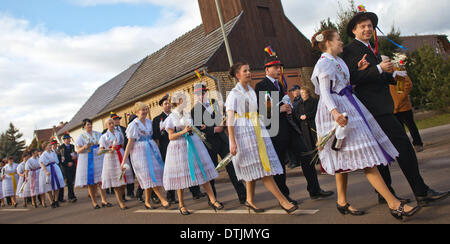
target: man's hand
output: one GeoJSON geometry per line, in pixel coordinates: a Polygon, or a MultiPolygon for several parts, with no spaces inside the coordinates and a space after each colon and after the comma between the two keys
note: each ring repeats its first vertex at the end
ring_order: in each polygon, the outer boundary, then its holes
{"type": "Polygon", "coordinates": [[[72,167],[73,166],[73,162],[69,162],[68,165],[68,167],[72,167]]]}
{"type": "Polygon", "coordinates": [[[306,118],[306,115],[303,115],[299,118],[302,120],[306,120],[307,116],[306,118]]]}
{"type": "Polygon", "coordinates": [[[222,133],[224,131],[224,127],[214,127],[214,133],[217,134],[222,133]]]}
{"type": "Polygon", "coordinates": [[[393,71],[394,66],[390,59],[387,59],[383,61],[380,64],[380,66],[383,71],[383,72],[392,73],[393,73],[394,69],[393,71]]]}
{"type": "Polygon", "coordinates": [[[289,114],[293,113],[292,112],[292,109],[290,105],[289,104],[285,104],[280,107],[280,111],[283,113],[285,112],[289,114]]]}
{"type": "Polygon", "coordinates": [[[207,126],[204,124],[203,123],[200,129],[201,131],[202,129],[202,131],[206,129],[207,126]]]}

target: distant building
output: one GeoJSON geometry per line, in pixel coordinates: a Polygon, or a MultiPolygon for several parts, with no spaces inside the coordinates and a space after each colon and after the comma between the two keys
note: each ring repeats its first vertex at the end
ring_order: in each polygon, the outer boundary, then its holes
{"type": "MultiPolygon", "coordinates": [[[[219,92],[225,100],[226,92],[231,90],[234,86],[233,80],[228,74],[229,64],[224,43],[214,0],[198,0],[202,18],[203,24],[193,29],[166,46],[138,62],[114,78],[98,88],[67,125],[58,132],[59,136],[65,131],[69,131],[72,137],[77,138],[82,132],[81,123],[83,119],[88,118],[93,120],[94,130],[103,131],[103,121],[109,116],[112,111],[124,118],[121,123],[126,126],[128,122],[127,114],[130,114],[135,103],[139,101],[149,104],[151,117],[155,117],[162,112],[157,102],[167,93],[172,94],[176,91],[185,91],[192,95],[191,100],[194,101],[193,96],[194,85],[201,82],[206,84],[210,90],[219,92]],[[198,70],[204,76],[200,79],[194,74],[194,70],[198,70]]],[[[249,63],[253,71],[253,86],[265,76],[264,69],[265,47],[271,45],[285,65],[285,74],[289,88],[296,84],[312,87],[310,79],[315,62],[310,42],[292,23],[285,15],[282,5],[280,0],[219,0],[222,10],[225,24],[225,28],[234,61],[245,61],[249,63]]]]}
{"type": "Polygon", "coordinates": [[[58,133],[62,128],[68,124],[67,122],[59,122],[61,123],[57,126],[53,126],[53,128],[44,129],[36,130],[34,131],[33,136],[32,142],[31,144],[38,142],[39,145],[42,142],[46,142],[50,140],[53,137],[61,139],[60,135],[58,138],[58,133]]]}
{"type": "Polygon", "coordinates": [[[415,36],[405,36],[401,37],[402,43],[402,45],[409,49],[406,51],[409,53],[416,51],[419,48],[425,45],[425,43],[429,45],[434,48],[437,54],[441,55],[445,58],[448,58],[450,54],[450,44],[446,35],[417,35],[415,36]]]}

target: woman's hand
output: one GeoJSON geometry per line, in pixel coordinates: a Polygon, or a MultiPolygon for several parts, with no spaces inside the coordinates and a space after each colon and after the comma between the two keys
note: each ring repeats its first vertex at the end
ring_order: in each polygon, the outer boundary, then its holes
{"type": "Polygon", "coordinates": [[[51,173],[47,171],[46,170],[46,175],[49,176],[51,176],[51,173]]]}
{"type": "Polygon", "coordinates": [[[191,126],[186,126],[184,130],[183,129],[183,134],[189,133],[191,130],[192,132],[192,130],[191,126]]]}
{"type": "Polygon", "coordinates": [[[237,152],[237,146],[236,142],[232,140],[231,142],[230,140],[230,151],[231,155],[236,156],[237,152]]]}
{"type": "Polygon", "coordinates": [[[347,120],[348,119],[343,116],[345,115],[340,114],[337,109],[335,109],[332,111],[332,115],[334,119],[339,125],[339,126],[344,127],[346,126],[348,122],[347,120]]]}
{"type": "Polygon", "coordinates": [[[358,70],[361,71],[365,70],[366,69],[370,66],[370,63],[366,60],[367,54],[365,54],[358,64],[358,70]]]}

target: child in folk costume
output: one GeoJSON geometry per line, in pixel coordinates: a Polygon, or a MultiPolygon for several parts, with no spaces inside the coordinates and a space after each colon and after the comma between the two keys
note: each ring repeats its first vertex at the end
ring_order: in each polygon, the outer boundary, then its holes
{"type": "MultiPolygon", "coordinates": [[[[51,203],[51,207],[56,208],[60,206],[57,200],[59,189],[64,188],[65,184],[63,175],[59,166],[59,162],[57,154],[52,149],[52,143],[56,143],[56,141],[52,141],[47,143],[44,143],[43,147],[45,150],[39,159],[39,163],[41,164],[41,168],[39,180],[40,188],[40,192],[43,194],[47,193],[48,198],[51,203]]],[[[45,197],[42,198],[43,202],[42,203],[45,208],[45,197]]]]}
{"type": "MultiPolygon", "coordinates": [[[[348,177],[347,173],[363,169],[367,178],[372,185],[387,201],[392,215],[396,218],[411,217],[421,208],[413,208],[400,202],[389,190],[382,178],[376,166],[392,163],[399,154],[382,130],[372,115],[360,101],[353,95],[351,86],[349,69],[345,63],[338,55],[343,52],[343,44],[336,30],[327,30],[316,34],[312,39],[313,47],[320,49],[323,53],[315,68],[311,79],[315,87],[315,91],[320,97],[316,119],[317,132],[319,137],[323,137],[337,126],[343,128],[345,138],[341,148],[337,149],[329,142],[319,149],[319,156],[323,168],[328,174],[336,175],[336,180],[338,192],[337,208],[341,214],[364,215],[364,211],[359,211],[351,207],[346,198],[346,192],[348,177]],[[347,118],[341,113],[348,113],[347,118]]],[[[366,69],[369,65],[364,56],[357,66],[361,70],[366,69]]]]}
{"type": "Polygon", "coordinates": [[[128,209],[125,205],[123,201],[122,197],[124,193],[125,186],[128,184],[134,183],[134,179],[127,159],[125,174],[122,174],[121,165],[122,160],[124,152],[123,147],[124,139],[121,133],[118,132],[115,128],[113,119],[110,118],[105,121],[105,125],[108,129],[102,136],[99,143],[101,152],[105,152],[103,161],[102,180],[102,189],[114,188],[114,190],[116,197],[121,209],[124,210],[128,209]]]}
{"type": "MultiPolygon", "coordinates": [[[[3,194],[2,178],[0,175],[0,207],[4,207],[5,206],[3,194]]],[[[3,172],[3,168],[5,165],[3,161],[1,161],[0,164],[0,172],[3,172]]],[[[6,159],[5,161],[7,161],[6,159]]]]}
{"type": "Polygon", "coordinates": [[[88,187],[88,192],[92,202],[94,209],[101,209],[96,200],[97,188],[100,190],[100,194],[103,207],[112,207],[112,205],[107,202],[105,189],[104,191],[100,186],[103,166],[103,155],[99,155],[99,141],[102,134],[93,130],[91,119],[84,119],[82,125],[85,132],[79,136],[75,143],[76,151],[78,154],[78,163],[76,172],[75,185],[76,188],[81,188],[88,187]]]}
{"type": "Polygon", "coordinates": [[[202,185],[206,191],[209,198],[209,206],[215,210],[220,210],[224,208],[223,204],[217,201],[215,197],[211,186],[210,181],[218,177],[218,175],[211,158],[205,146],[201,140],[196,134],[192,133],[192,127],[193,123],[189,112],[183,111],[187,105],[183,102],[186,96],[180,93],[176,93],[170,100],[174,109],[164,123],[165,129],[168,133],[170,142],[168,146],[164,172],[164,186],[166,190],[177,190],[179,202],[179,210],[182,215],[189,215],[190,213],[184,205],[183,190],[190,187],[202,185]]]}
{"type": "Polygon", "coordinates": [[[227,97],[226,103],[227,117],[230,145],[230,152],[234,156],[233,161],[238,179],[245,181],[247,190],[247,201],[245,205],[250,213],[250,209],[257,213],[265,211],[256,207],[253,201],[254,197],[256,180],[262,179],[266,187],[277,199],[281,207],[289,214],[294,212],[299,208],[293,204],[282,194],[274,180],[273,176],[283,174],[283,169],[272,143],[270,136],[260,120],[258,113],[257,95],[254,90],[250,87],[251,75],[249,64],[243,63],[237,63],[230,69],[230,75],[236,78],[239,82],[227,97]]]}
{"type": "Polygon", "coordinates": [[[40,166],[38,155],[38,151],[35,149],[31,149],[30,152],[31,157],[28,159],[25,165],[25,169],[28,175],[27,178],[30,189],[30,196],[32,200],[32,206],[37,209],[37,204],[36,199],[37,197],[41,197],[41,202],[44,197],[45,197],[40,191],[39,179],[41,168],[41,164],[40,166]]]}
{"type": "Polygon", "coordinates": [[[151,194],[153,190],[160,200],[163,207],[167,209],[170,207],[170,203],[166,199],[163,194],[163,180],[164,165],[158,146],[152,138],[153,132],[152,121],[147,118],[149,111],[148,106],[141,102],[137,102],[134,107],[137,117],[128,126],[126,133],[128,140],[128,144],[122,162],[122,170],[126,170],[125,166],[129,155],[131,158],[131,162],[136,176],[141,188],[145,190],[145,209],[154,209],[154,207],[150,204],[151,194]]]}
{"type": "Polygon", "coordinates": [[[25,208],[27,207],[27,203],[26,198],[30,197],[31,195],[31,190],[30,185],[28,181],[28,175],[26,169],[26,163],[31,156],[30,152],[24,152],[22,158],[23,156],[23,162],[17,166],[17,173],[19,176],[19,180],[17,188],[16,196],[23,199],[23,207],[25,208]]]}
{"type": "Polygon", "coordinates": [[[8,164],[3,167],[1,175],[2,179],[3,195],[4,198],[10,197],[11,198],[11,202],[13,207],[17,207],[16,197],[17,185],[19,178],[17,174],[17,170],[18,164],[14,163],[13,157],[9,157],[8,160],[8,164]]]}

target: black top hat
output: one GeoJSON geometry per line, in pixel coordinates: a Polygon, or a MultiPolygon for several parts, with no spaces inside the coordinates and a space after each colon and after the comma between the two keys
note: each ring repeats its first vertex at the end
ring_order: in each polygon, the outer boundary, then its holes
{"type": "Polygon", "coordinates": [[[159,106],[163,106],[162,105],[165,101],[169,99],[169,94],[166,94],[159,102],[159,106]]]}
{"type": "Polygon", "coordinates": [[[347,26],[347,33],[351,38],[355,38],[355,36],[353,32],[353,30],[359,21],[363,18],[367,18],[371,20],[374,28],[376,28],[378,24],[378,18],[376,14],[371,12],[359,12],[350,20],[347,26]]]}
{"type": "Polygon", "coordinates": [[[266,68],[278,65],[283,66],[284,66],[280,60],[277,56],[269,56],[271,57],[266,57],[265,60],[265,66],[266,68]]]}
{"type": "Polygon", "coordinates": [[[113,119],[122,119],[122,117],[121,117],[116,114],[112,112],[111,113],[110,117],[113,119]]]}
{"type": "Polygon", "coordinates": [[[200,84],[202,85],[196,85],[194,89],[194,94],[197,95],[201,95],[205,94],[208,90],[207,86],[204,84],[200,84]]]}

